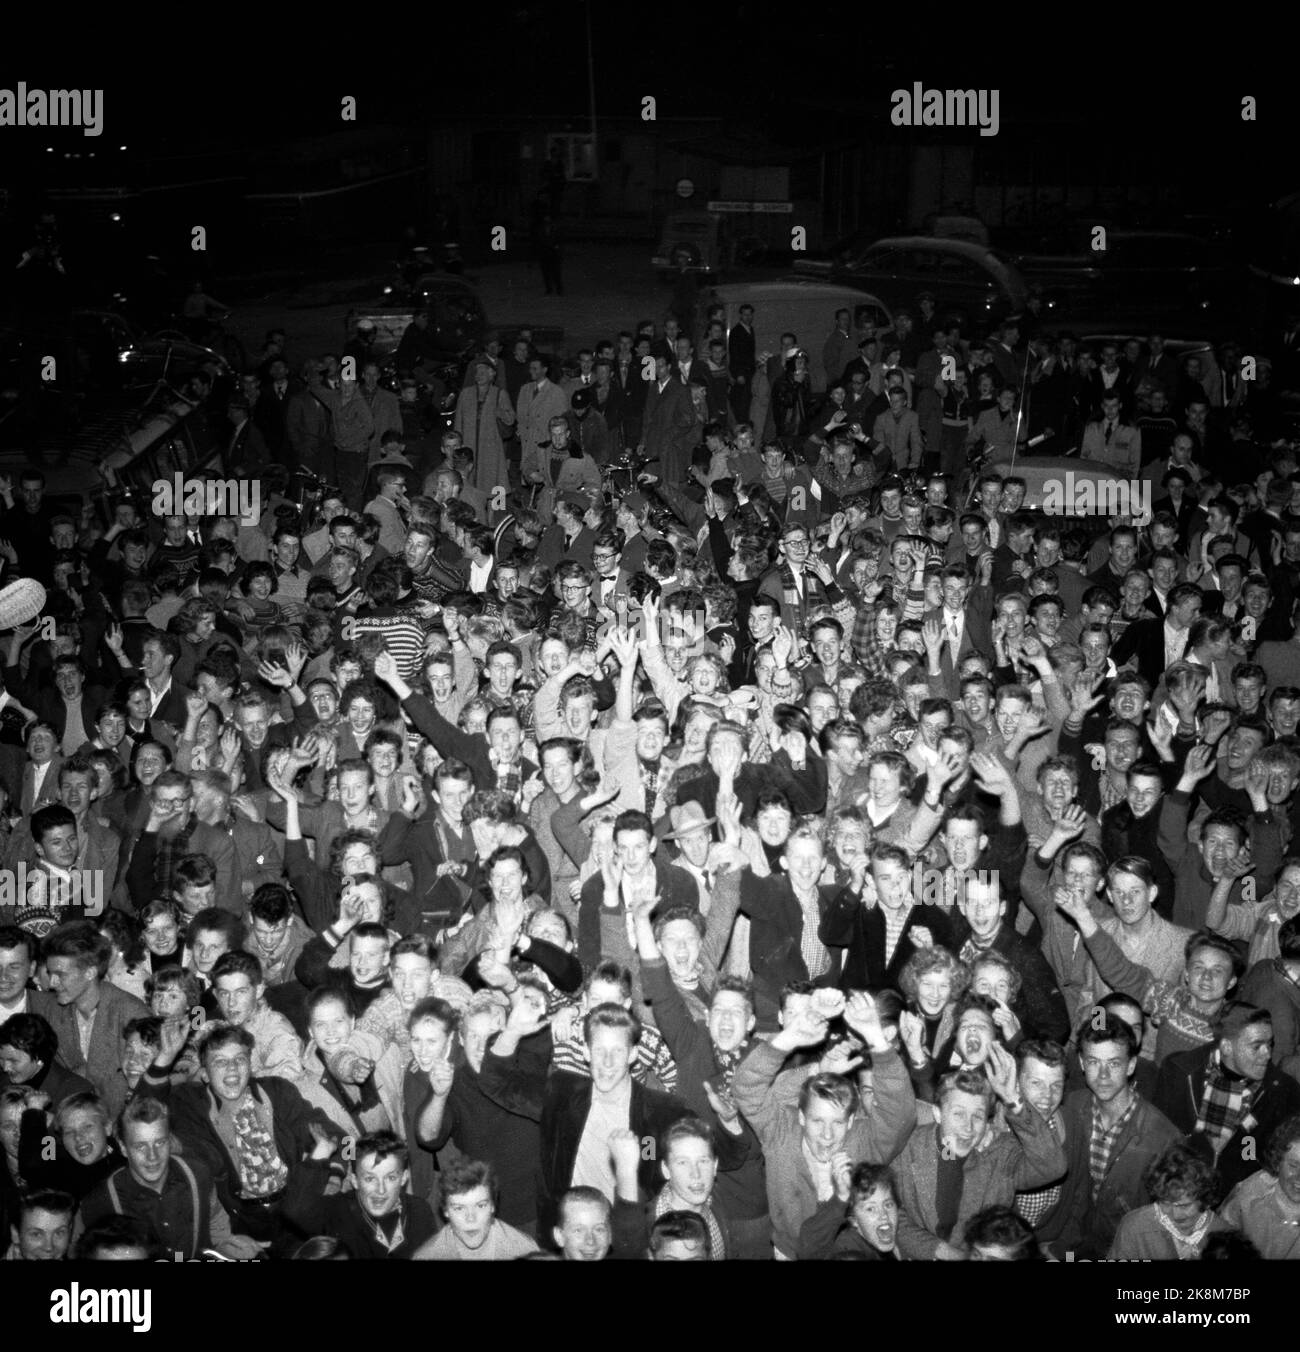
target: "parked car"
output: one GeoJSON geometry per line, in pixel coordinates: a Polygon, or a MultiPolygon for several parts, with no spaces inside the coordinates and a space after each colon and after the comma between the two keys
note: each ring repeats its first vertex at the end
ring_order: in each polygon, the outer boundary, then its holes
{"type": "Polygon", "coordinates": [[[728,331],[738,321],[740,308],[745,304],[754,306],[757,343],[759,351],[776,351],[781,332],[792,332],[809,356],[813,388],[820,391],[826,387],[826,374],[822,360],[823,347],[834,326],[835,311],[845,308],[855,311],[861,306],[872,307],[871,323],[879,330],[889,329],[893,323],[892,311],[876,296],[853,287],[796,275],[774,281],[724,285],[713,289],[718,301],[725,306],[728,331]]]}
{"type": "Polygon", "coordinates": [[[966,240],[925,236],[883,238],[831,261],[830,280],[858,287],[880,297],[894,311],[914,308],[918,294],[927,291],[934,295],[939,314],[961,313],[968,322],[997,320],[1023,309],[1030,295],[1026,281],[1013,264],[991,249],[966,240]]]}
{"type": "Polygon", "coordinates": [[[150,336],[142,334],[128,318],[116,311],[84,309],[73,312],[73,334],[79,381],[93,388],[110,389],[155,383],[164,380],[173,385],[204,369],[216,380],[232,375],[231,366],[223,356],[209,348],[180,336],[163,333],[150,336]]]}
{"type": "Polygon", "coordinates": [[[481,296],[473,285],[457,276],[443,273],[428,273],[416,281],[405,303],[394,303],[391,286],[373,305],[359,307],[348,314],[345,321],[345,341],[351,340],[361,320],[369,320],[376,328],[375,354],[384,359],[394,354],[417,308],[427,309],[430,319],[430,330],[438,347],[451,360],[470,346],[481,344],[489,327],[481,296]]]}
{"type": "Polygon", "coordinates": [[[1087,315],[1106,319],[1136,315],[1159,320],[1178,315],[1204,323],[1226,323],[1235,317],[1245,299],[1246,270],[1223,245],[1184,231],[1107,229],[1105,249],[1095,251],[1082,243],[1078,251],[1058,254],[1021,254],[1015,261],[1027,281],[1039,284],[1064,319],[1087,315]]]}

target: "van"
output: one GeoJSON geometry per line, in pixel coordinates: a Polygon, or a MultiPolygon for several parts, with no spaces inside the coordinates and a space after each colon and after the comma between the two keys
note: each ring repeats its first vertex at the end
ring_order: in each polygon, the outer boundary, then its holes
{"type": "Polygon", "coordinates": [[[809,277],[793,276],[774,281],[723,285],[713,289],[719,303],[725,305],[728,332],[739,319],[739,311],[743,305],[753,305],[757,352],[777,352],[782,332],[792,332],[808,355],[814,390],[824,391],[828,381],[822,358],[824,345],[834,329],[836,310],[848,308],[854,315],[862,305],[869,308],[868,322],[879,331],[891,328],[894,320],[890,311],[877,297],[862,290],[809,277]]]}

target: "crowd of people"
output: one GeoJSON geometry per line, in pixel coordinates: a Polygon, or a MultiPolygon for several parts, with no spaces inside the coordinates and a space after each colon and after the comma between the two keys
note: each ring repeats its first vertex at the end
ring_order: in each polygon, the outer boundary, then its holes
{"type": "Polygon", "coordinates": [[[644,326],[557,364],[523,337],[508,352],[494,334],[467,372],[453,421],[424,456],[407,454],[402,420],[340,419],[375,402],[377,381],[340,379],[337,357],[315,362],[314,400],[329,412],[305,441],[282,338],[247,380],[236,435],[254,412],[268,452],[309,465],[324,445],[349,468],[306,523],[270,469],[259,481],[262,519],[153,517],[127,499],[108,522],[51,508],[39,469],[0,481],[4,574],[46,586],[43,615],[6,633],[0,726],[0,1220],[9,1258],[844,1260],[1300,1257],[1300,510],[1300,462],[1279,432],[1299,350],[1290,325],[1264,381],[1238,381],[1235,350],[1175,362],[1159,342],[1090,350],[1011,321],[971,344],[925,298],[887,334],[853,334],[854,315],[829,316],[822,393],[796,335],[765,335],[762,314],[644,326]],[[1018,464],[1036,427],[1154,488],[1151,513],[1099,521],[1028,513],[1018,464]]]}

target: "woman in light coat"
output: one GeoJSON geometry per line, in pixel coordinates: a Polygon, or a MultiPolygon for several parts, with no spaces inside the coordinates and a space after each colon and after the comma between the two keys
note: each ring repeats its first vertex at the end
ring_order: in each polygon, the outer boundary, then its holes
{"type": "Polygon", "coordinates": [[[474,452],[473,487],[491,495],[496,488],[508,485],[507,461],[500,426],[514,427],[516,416],[507,391],[495,383],[496,371],[489,361],[479,360],[474,369],[474,384],[460,391],[456,405],[454,426],[466,447],[474,452]]]}

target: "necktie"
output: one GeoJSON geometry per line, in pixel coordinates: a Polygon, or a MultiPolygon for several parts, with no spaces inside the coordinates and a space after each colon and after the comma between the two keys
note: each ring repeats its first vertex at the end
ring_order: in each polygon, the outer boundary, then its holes
{"type": "Polygon", "coordinates": [[[1105,439],[1107,443],[1110,440],[1114,429],[1114,425],[1113,421],[1107,421],[1105,428],[1105,439]]]}

